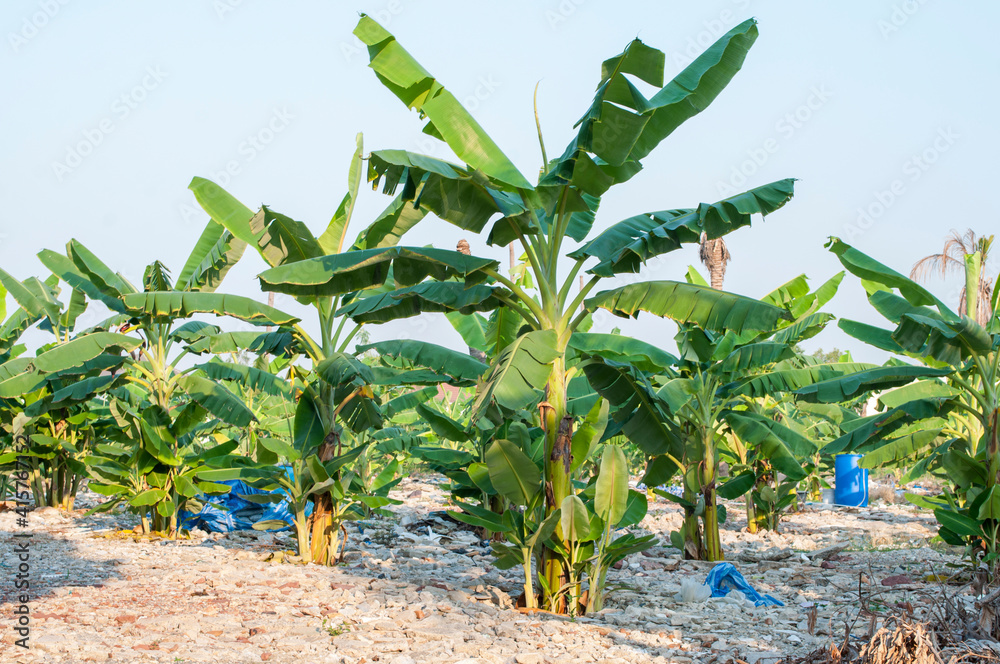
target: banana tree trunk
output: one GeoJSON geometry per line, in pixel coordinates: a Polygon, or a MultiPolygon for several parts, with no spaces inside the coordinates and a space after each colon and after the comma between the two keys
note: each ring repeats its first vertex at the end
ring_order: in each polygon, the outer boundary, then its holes
{"type": "Polygon", "coordinates": [[[758,515],[752,497],[752,489],[745,497],[747,521],[747,532],[753,534],[758,532],[758,515]]]}
{"type": "Polygon", "coordinates": [[[309,534],[309,526],[308,519],[305,512],[305,503],[295,508],[295,526],[297,538],[298,554],[304,563],[308,563],[312,561],[309,534]]]}
{"type": "MultiPolygon", "coordinates": [[[[311,518],[311,560],[319,564],[328,566],[334,564],[337,553],[337,546],[339,531],[339,524],[335,524],[333,518],[333,504],[332,497],[328,491],[313,497],[314,509],[311,518]]],[[[325,438],[317,453],[319,460],[324,463],[332,459],[337,454],[340,442],[340,435],[334,431],[330,431],[325,438]]]]}
{"type": "Polygon", "coordinates": [[[332,507],[332,502],[328,494],[318,495],[314,501],[314,508],[311,519],[311,560],[322,565],[330,565],[332,558],[335,553],[331,548],[331,542],[333,538],[332,507]]]}
{"type": "Polygon", "coordinates": [[[687,507],[686,505],[696,505],[698,501],[698,495],[688,487],[688,481],[686,476],[683,481],[683,497],[685,501],[684,514],[682,525],[682,531],[684,543],[684,559],[699,560],[703,548],[702,532],[699,518],[694,507],[687,507]]]}
{"type": "Polygon", "coordinates": [[[704,488],[703,494],[705,501],[704,528],[704,548],[702,559],[709,561],[720,561],[724,560],[719,532],[718,511],[714,484],[704,488]]]}
{"type": "MultiPolygon", "coordinates": [[[[545,473],[545,512],[547,516],[559,508],[562,502],[572,492],[571,475],[571,447],[573,420],[567,413],[566,402],[565,359],[563,355],[554,361],[545,393],[545,401],[540,407],[542,423],[546,438],[545,473]]],[[[561,557],[553,551],[546,548],[543,552],[544,572],[550,591],[553,595],[552,605],[548,609],[556,613],[566,613],[566,600],[559,592],[569,581],[569,576],[561,557]]]]}
{"type": "Polygon", "coordinates": [[[702,433],[703,456],[701,474],[702,495],[705,505],[704,518],[704,547],[702,559],[710,561],[719,561],[723,559],[719,530],[716,488],[716,478],[718,461],[715,454],[714,439],[714,429],[705,429],[702,433]]]}

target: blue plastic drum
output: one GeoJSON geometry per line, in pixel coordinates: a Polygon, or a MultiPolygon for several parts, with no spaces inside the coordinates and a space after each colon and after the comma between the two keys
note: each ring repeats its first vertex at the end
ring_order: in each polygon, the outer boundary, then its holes
{"type": "Polygon", "coordinates": [[[867,507],[869,498],[868,481],[868,470],[859,467],[859,463],[863,455],[858,454],[840,454],[835,457],[835,476],[834,503],[837,505],[855,507],[867,507]]]}

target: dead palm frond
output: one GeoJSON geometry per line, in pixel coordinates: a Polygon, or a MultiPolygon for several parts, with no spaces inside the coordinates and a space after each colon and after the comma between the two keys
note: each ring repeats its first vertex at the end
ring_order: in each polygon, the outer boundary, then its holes
{"type": "MultiPolygon", "coordinates": [[[[986,266],[994,236],[979,236],[969,228],[963,235],[955,229],[946,239],[942,253],[929,255],[917,261],[911,270],[910,277],[917,281],[925,281],[936,271],[941,278],[945,278],[951,273],[965,274],[965,256],[980,252],[983,267],[978,285],[976,322],[985,327],[992,315],[991,301],[994,285],[993,279],[986,276],[986,266]]],[[[960,296],[959,315],[965,315],[967,311],[966,290],[963,286],[960,296]]]]}

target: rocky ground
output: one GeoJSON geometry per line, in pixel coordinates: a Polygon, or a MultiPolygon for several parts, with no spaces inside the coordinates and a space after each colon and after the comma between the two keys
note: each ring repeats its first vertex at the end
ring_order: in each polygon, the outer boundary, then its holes
{"type": "MultiPolygon", "coordinates": [[[[802,654],[844,638],[845,622],[864,633],[869,618],[858,620],[859,597],[875,613],[908,603],[919,613],[944,592],[955,594],[963,588],[938,584],[936,576],[954,575],[957,556],[928,543],[937,530],[932,516],[908,506],[878,503],[867,509],[808,507],[784,520],[781,533],[746,534],[735,502],[723,530],[725,553],[758,591],[776,596],[786,606],[761,609],[731,597],[686,603],[680,593],[684,581],[702,583],[712,564],[682,561],[677,550],[663,545],[629,559],[609,576],[613,591],[603,612],[576,619],[518,611],[513,605],[521,586],[516,569],[504,572],[492,567],[487,543],[439,515],[446,498],[433,479],[405,480],[394,495],[405,500],[391,519],[371,520],[352,527],[346,564],[333,569],[289,563],[283,553],[295,549],[290,535],[249,532],[207,535],[196,530],[189,541],[143,540],[123,532],[136,524],[129,515],[66,515],[49,508],[30,513],[32,603],[30,651],[16,646],[13,615],[18,525],[13,511],[0,512],[0,575],[0,662],[368,662],[391,663],[726,662],[733,658],[766,664],[789,654],[802,654]]],[[[641,527],[664,540],[681,522],[677,507],[658,499],[641,527]]],[[[81,505],[98,498],[84,494],[81,505]]]]}

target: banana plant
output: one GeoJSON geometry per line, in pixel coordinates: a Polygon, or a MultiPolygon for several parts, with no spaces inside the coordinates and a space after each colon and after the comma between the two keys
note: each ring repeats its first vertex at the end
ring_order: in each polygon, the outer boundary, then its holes
{"type": "MultiPolygon", "coordinates": [[[[485,278],[481,271],[498,263],[438,249],[398,246],[401,236],[426,215],[426,210],[406,204],[399,196],[351,244],[346,241],[363,169],[363,146],[360,134],[349,168],[348,191],[324,232],[316,237],[305,224],[263,206],[255,213],[208,179],[194,178],[190,187],[199,203],[212,219],[246,244],[255,247],[270,268],[258,275],[262,290],[286,294],[315,309],[319,335],[313,336],[297,323],[285,328],[311,366],[301,372],[306,381],[297,402],[294,423],[294,443],[300,457],[312,468],[335,461],[344,453],[343,426],[355,434],[382,426],[383,419],[373,387],[376,379],[374,371],[347,351],[364,324],[379,321],[383,311],[400,309],[413,313],[444,310],[433,299],[449,295],[425,280],[452,281],[476,295],[476,285],[485,278]],[[343,312],[350,307],[355,323],[343,312]]],[[[329,564],[334,558],[334,502],[340,500],[331,489],[312,493],[310,560],[329,564]]],[[[338,487],[343,479],[338,466],[329,477],[338,487]]],[[[321,486],[327,481],[316,474],[313,478],[321,486]]],[[[474,310],[480,303],[472,302],[467,306],[474,310]]]]}
{"type": "Polygon", "coordinates": [[[238,441],[224,438],[217,431],[221,423],[218,419],[205,422],[208,412],[194,401],[175,408],[179,411],[173,415],[158,404],[151,404],[139,393],[123,398],[113,396],[106,407],[112,425],[106,429],[104,440],[97,444],[89,461],[90,490],[110,498],[87,513],[106,512],[120,505],[139,515],[142,534],[165,531],[172,537],[179,532],[178,515],[182,512],[196,513],[201,510],[205,496],[230,492],[230,486],[213,481],[212,474],[239,466],[242,456],[237,453],[238,441]]]}
{"type": "MultiPolygon", "coordinates": [[[[92,400],[122,382],[121,366],[129,359],[125,353],[134,349],[138,342],[123,335],[77,329],[78,318],[87,308],[92,290],[74,286],[66,303],[60,301],[60,278],[54,275],[43,281],[33,277],[20,282],[0,269],[0,292],[11,295],[20,307],[0,328],[0,344],[5,360],[0,366],[0,397],[5,405],[5,427],[29,437],[29,447],[19,455],[28,460],[29,481],[36,504],[71,510],[81,482],[87,475],[86,458],[98,435],[99,424],[92,400]],[[36,321],[40,330],[49,332],[54,340],[41,346],[34,357],[18,356],[24,349],[16,340],[36,321]]],[[[0,463],[8,461],[9,453],[0,458],[0,463]]]]}
{"type": "Polygon", "coordinates": [[[80,242],[71,239],[64,254],[46,250],[38,258],[62,280],[107,305],[116,315],[97,327],[117,329],[118,333],[92,332],[66,344],[61,350],[66,355],[71,344],[80,343],[82,348],[71,357],[74,364],[84,363],[100,357],[94,346],[106,338],[125,345],[133,353],[126,358],[123,375],[127,388],[114,388],[113,395],[132,406],[121,413],[137,427],[131,455],[142,450],[156,461],[152,467],[144,458],[140,465],[150,471],[144,482],[155,492],[132,498],[152,512],[154,530],[168,531],[171,537],[178,535],[178,512],[191,490],[185,455],[198,455],[197,448],[191,449],[185,436],[199,426],[207,415],[234,427],[246,427],[255,417],[233,392],[195,366],[180,369],[181,361],[190,354],[186,344],[219,331],[218,327],[196,320],[177,326],[178,321],[201,314],[238,319],[254,325],[288,325],[298,322],[296,318],[247,298],[215,292],[225,275],[242,253],[243,245],[221,226],[210,221],[174,283],[166,266],[156,260],[144,270],[141,290],[110,268],[80,242]]]}
{"type": "MultiPolygon", "coordinates": [[[[474,409],[478,418],[493,406],[510,411],[539,406],[539,422],[545,433],[544,468],[544,510],[553,515],[571,493],[573,416],[568,409],[567,385],[572,377],[565,362],[570,340],[594,309],[627,300],[680,320],[750,329],[770,329],[773,313],[754,316],[727,295],[677,282],[646,282],[589,296],[604,279],[641,270],[643,262],[700,240],[702,233],[713,239],[750,224],[752,215],[768,215],[783,206],[793,195],[793,180],[781,180],[713,204],[637,214],[590,238],[602,196],[613,186],[628,181],[641,170],[641,160],[688,119],[707,107],[737,73],[757,36],[756,22],[749,20],[730,30],[673,80],[664,84],[665,54],[636,40],[602,64],[597,94],[577,126],[578,131],[561,156],[549,160],[538,124],[542,163],[539,179],[532,185],[460,103],[379,24],[363,14],[354,33],[368,48],[371,69],[391,92],[427,121],[423,132],[444,142],[459,159],[460,164],[399,150],[373,151],[368,160],[368,180],[392,194],[402,186],[402,198],[469,232],[483,232],[489,245],[517,243],[526,259],[534,288],[527,289],[499,272],[496,262],[478,262],[475,290],[468,281],[389,295],[398,300],[417,299],[435,309],[503,308],[517,320],[518,335],[495,357],[474,409]],[[577,278],[588,263],[589,278],[577,292],[577,278]],[[648,99],[637,86],[638,81],[657,89],[648,99]],[[565,254],[566,238],[584,244],[565,254]],[[727,307],[732,316],[710,316],[727,307]]],[[[549,589],[566,586],[569,573],[557,551],[546,549],[544,568],[549,589]]],[[[564,595],[547,609],[565,613],[568,608],[564,595]]],[[[395,309],[400,317],[419,307],[414,303],[395,309]]]]}
{"type": "MultiPolygon", "coordinates": [[[[949,544],[965,546],[971,558],[986,565],[992,577],[997,574],[1000,557],[1000,406],[1000,317],[996,293],[993,297],[986,328],[976,323],[976,300],[967,301],[967,316],[958,315],[924,287],[834,237],[827,245],[848,271],[861,279],[871,305],[895,328],[889,329],[845,319],[839,325],[848,334],[875,347],[919,363],[914,364],[894,358],[883,367],[818,383],[807,394],[811,400],[826,403],[867,392],[879,392],[881,412],[855,421],[850,431],[824,447],[825,453],[862,453],[862,466],[872,468],[911,462],[907,481],[928,472],[938,472],[951,483],[936,501],[907,496],[921,505],[932,508],[940,525],[939,534],[949,544]]],[[[973,256],[967,262],[967,279],[977,283],[982,260],[973,256]]]]}
{"type": "MultiPolygon", "coordinates": [[[[696,323],[682,322],[676,338],[680,359],[670,372],[648,373],[633,364],[610,360],[595,353],[583,369],[596,391],[611,402],[623,433],[647,454],[649,460],[643,482],[654,487],[667,483],[676,472],[681,474],[683,493],[679,497],[658,489],[656,493],[683,506],[684,520],[682,530],[671,534],[672,543],[691,559],[723,560],[718,525],[726,519],[725,509],[717,503],[717,495],[732,499],[750,491],[760,478],[748,467],[724,484],[719,484],[719,463],[724,452],[734,452],[725,445],[727,429],[743,446],[756,448],[756,455],[794,482],[806,476],[793,450],[816,449],[809,440],[772,418],[769,410],[752,400],[760,394],[747,395],[735,386],[755,375],[794,361],[797,343],[820,332],[833,317],[819,311],[836,292],[842,275],[838,275],[810,293],[805,276],[800,276],[758,300],[726,293],[731,306],[714,312],[715,320],[732,317],[735,309],[742,309],[743,317],[769,321],[769,326],[758,325],[744,330],[733,323],[723,334],[696,323]]],[[[633,315],[639,310],[635,300],[618,299],[611,310],[615,313],[633,315]]],[[[690,287],[708,289],[706,282],[693,270],[687,272],[690,287]]],[[[776,495],[770,502],[776,505],[780,500],[776,495]]]]}
{"type": "Polygon", "coordinates": [[[547,513],[544,503],[545,492],[540,460],[531,459],[530,439],[525,437],[523,430],[511,439],[496,439],[490,445],[477,483],[488,486],[506,500],[507,508],[500,514],[487,508],[456,501],[463,511],[448,512],[456,519],[504,535],[506,541],[492,543],[497,568],[504,569],[520,566],[523,574],[523,602],[526,608],[565,603],[573,614],[596,611],[603,607],[607,572],[618,560],[655,545],[655,536],[618,535],[615,531],[637,523],[645,516],[647,504],[643,493],[629,489],[627,463],[621,449],[610,445],[605,447],[598,476],[580,491],[569,495],[557,510],[547,513]],[[551,586],[544,572],[545,551],[555,551],[568,571],[568,582],[558,587],[551,586]]]}

